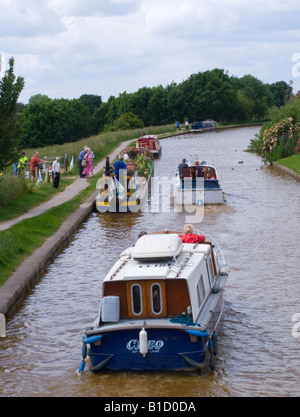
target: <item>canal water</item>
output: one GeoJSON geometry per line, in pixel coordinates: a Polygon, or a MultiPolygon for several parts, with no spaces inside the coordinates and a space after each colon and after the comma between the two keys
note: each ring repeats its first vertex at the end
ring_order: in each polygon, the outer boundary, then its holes
{"type": "Polygon", "coordinates": [[[121,214],[93,213],[74,236],[72,242],[56,258],[8,322],[6,338],[0,340],[0,396],[87,397],[191,397],[212,396],[222,397],[245,396],[300,396],[300,308],[299,261],[300,187],[295,180],[264,166],[258,156],[244,151],[259,128],[248,127],[195,135],[184,135],[162,140],[162,158],[155,162],[155,176],[171,178],[182,158],[208,160],[216,165],[227,201],[225,205],[205,206],[203,219],[193,226],[208,237],[213,237],[222,248],[226,260],[230,266],[230,273],[225,292],[225,309],[219,331],[219,352],[214,373],[209,368],[199,373],[180,374],[176,373],[109,373],[91,374],[87,366],[80,376],[77,372],[81,359],[81,340],[84,331],[96,317],[101,293],[101,281],[123,250],[134,242],[142,229],[147,231],[167,229],[182,231],[187,215],[185,211],[177,213],[171,203],[169,212],[162,207],[161,198],[154,187],[147,212],[121,214]]]}

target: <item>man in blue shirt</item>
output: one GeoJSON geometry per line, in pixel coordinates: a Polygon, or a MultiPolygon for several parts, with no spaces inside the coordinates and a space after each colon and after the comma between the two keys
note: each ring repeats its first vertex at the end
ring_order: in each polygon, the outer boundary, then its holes
{"type": "Polygon", "coordinates": [[[119,170],[122,169],[126,170],[128,168],[123,160],[123,155],[120,155],[118,160],[114,163],[114,169],[116,178],[119,180],[119,170]]]}
{"type": "Polygon", "coordinates": [[[84,178],[85,176],[82,175],[82,174],[84,167],[82,166],[82,162],[84,157],[86,153],[86,152],[85,148],[84,150],[80,152],[78,159],[78,166],[79,174],[80,178],[84,178]]]}

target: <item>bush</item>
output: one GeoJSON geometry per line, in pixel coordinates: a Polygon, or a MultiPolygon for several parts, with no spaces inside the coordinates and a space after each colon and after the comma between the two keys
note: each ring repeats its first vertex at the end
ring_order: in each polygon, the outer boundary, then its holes
{"type": "Polygon", "coordinates": [[[127,112],[129,113],[125,113],[118,118],[114,123],[110,130],[114,131],[121,130],[127,130],[132,129],[143,128],[144,126],[144,122],[131,112],[127,112]]]}
{"type": "Polygon", "coordinates": [[[292,117],[288,117],[275,124],[268,128],[262,129],[261,134],[262,143],[261,151],[261,155],[264,160],[271,163],[281,158],[291,156],[294,152],[296,141],[298,136],[299,128],[295,124],[292,117]]]}
{"type": "Polygon", "coordinates": [[[0,207],[6,207],[11,201],[20,199],[26,194],[31,191],[31,184],[29,185],[26,181],[24,175],[12,176],[14,175],[2,175],[0,182],[0,207]]]}

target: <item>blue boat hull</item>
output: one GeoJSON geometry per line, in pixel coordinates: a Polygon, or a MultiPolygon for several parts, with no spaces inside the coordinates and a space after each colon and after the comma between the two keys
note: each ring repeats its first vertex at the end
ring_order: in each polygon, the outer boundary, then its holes
{"type": "Polygon", "coordinates": [[[91,343],[88,352],[90,359],[90,371],[95,372],[105,369],[119,371],[158,371],[181,370],[189,370],[201,368],[205,356],[205,352],[204,348],[208,340],[208,333],[202,336],[200,331],[198,337],[183,330],[173,329],[169,330],[164,328],[158,329],[147,328],[148,342],[148,353],[143,357],[139,350],[139,329],[121,330],[104,333],[100,344],[91,343]]]}

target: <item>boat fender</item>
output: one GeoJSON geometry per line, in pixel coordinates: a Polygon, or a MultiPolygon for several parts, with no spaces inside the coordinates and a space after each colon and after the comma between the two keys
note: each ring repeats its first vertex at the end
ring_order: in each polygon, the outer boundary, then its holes
{"type": "Polygon", "coordinates": [[[82,355],[83,359],[85,359],[87,355],[87,348],[86,344],[83,344],[82,347],[82,355]]]}
{"type": "Polygon", "coordinates": [[[218,352],[218,346],[217,335],[214,331],[212,337],[213,351],[213,355],[215,355],[216,356],[218,352]]]}
{"type": "Polygon", "coordinates": [[[78,373],[82,373],[84,369],[85,365],[85,360],[83,359],[80,364],[78,371],[78,373]]]}
{"type": "Polygon", "coordinates": [[[85,343],[83,343],[82,348],[82,360],[79,367],[78,372],[78,373],[82,373],[85,367],[85,359],[87,355],[87,347],[85,343]]]}
{"type": "Polygon", "coordinates": [[[215,293],[215,294],[220,292],[221,288],[220,287],[217,283],[213,288],[213,293],[215,293]]]}
{"type": "Polygon", "coordinates": [[[215,368],[215,358],[213,354],[210,358],[210,368],[213,372],[215,368]]]}
{"type": "Polygon", "coordinates": [[[140,352],[141,353],[144,358],[148,352],[148,337],[147,333],[143,327],[139,334],[139,338],[140,352]]]}
{"type": "Polygon", "coordinates": [[[188,333],[194,336],[201,337],[207,337],[209,333],[208,330],[204,331],[205,332],[198,330],[184,330],[188,333]]]}
{"type": "Polygon", "coordinates": [[[213,350],[214,350],[213,346],[213,342],[211,338],[208,343],[208,349],[210,354],[213,355],[213,350]]]}
{"type": "Polygon", "coordinates": [[[94,336],[88,337],[86,334],[83,338],[83,343],[85,344],[89,344],[97,342],[101,339],[103,335],[94,336]]]}

